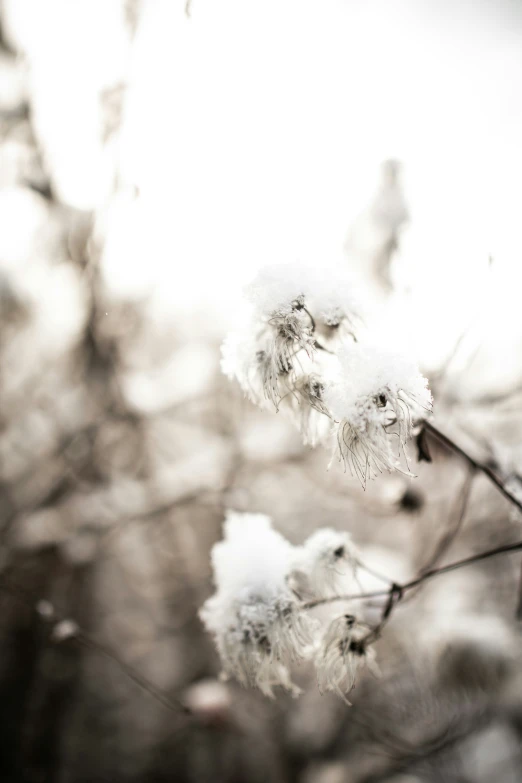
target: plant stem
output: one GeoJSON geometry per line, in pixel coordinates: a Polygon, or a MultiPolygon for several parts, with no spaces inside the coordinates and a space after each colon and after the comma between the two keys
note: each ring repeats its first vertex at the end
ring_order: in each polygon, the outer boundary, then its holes
{"type": "Polygon", "coordinates": [[[460,531],[467,509],[473,481],[476,471],[475,467],[470,467],[461,491],[459,494],[454,522],[450,524],[448,529],[437,544],[433,553],[429,560],[423,567],[420,573],[433,569],[440,561],[453,542],[460,531]]]}
{"type": "Polygon", "coordinates": [[[457,454],[476,470],[482,472],[497,488],[504,496],[508,500],[522,512],[522,502],[515,497],[505,486],[504,482],[488,466],[484,465],[476,460],[430,422],[426,421],[424,424],[424,430],[431,435],[450,450],[457,454]]]}
{"type": "Polygon", "coordinates": [[[429,579],[490,558],[498,555],[509,554],[522,551],[522,541],[518,541],[513,543],[502,545],[493,549],[487,550],[438,568],[434,568],[424,572],[410,581],[403,584],[394,583],[389,590],[376,591],[372,592],[349,595],[343,595],[314,600],[303,604],[303,609],[311,609],[317,606],[338,601],[364,600],[365,599],[389,596],[393,593],[396,594],[400,592],[405,593],[421,584],[429,579]]]}
{"type": "MultiPolygon", "coordinates": [[[[77,626],[76,631],[70,636],[71,640],[95,651],[113,662],[137,685],[165,707],[175,713],[189,716],[193,713],[187,706],[180,701],[172,698],[164,693],[136,669],[127,663],[108,647],[94,639],[77,626]]],[[[32,596],[21,586],[14,584],[3,576],[0,576],[0,590],[5,592],[42,618],[38,609],[39,600],[32,596]]],[[[61,616],[55,612],[54,607],[50,606],[52,613],[47,621],[54,625],[69,619],[61,616]]]]}

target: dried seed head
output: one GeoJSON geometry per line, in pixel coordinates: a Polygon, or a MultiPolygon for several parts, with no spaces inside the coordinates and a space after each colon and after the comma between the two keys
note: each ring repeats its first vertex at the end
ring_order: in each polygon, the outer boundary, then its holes
{"type": "Polygon", "coordinates": [[[358,624],[353,615],[344,615],[331,622],[315,658],[319,687],[321,692],[334,691],[349,705],[347,696],[355,686],[357,677],[361,669],[367,666],[374,674],[378,674],[378,668],[375,662],[375,653],[372,647],[368,646],[365,641],[369,631],[368,627],[358,624]]]}

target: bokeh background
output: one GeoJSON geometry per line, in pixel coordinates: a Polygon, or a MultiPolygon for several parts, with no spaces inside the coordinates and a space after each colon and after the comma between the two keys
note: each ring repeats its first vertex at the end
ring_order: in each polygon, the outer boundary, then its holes
{"type": "MultiPolygon", "coordinates": [[[[211,783],[425,783],[517,783],[522,777],[522,661],[519,626],[520,556],[492,559],[427,583],[396,611],[377,647],[382,678],[363,677],[350,708],[331,695],[320,696],[309,670],[296,672],[304,693],[297,701],[281,693],[274,702],[219,680],[219,661],[196,613],[212,589],[208,551],[219,537],[225,508],[268,513],[293,543],[300,543],[319,525],[349,530],[369,563],[395,580],[409,579],[436,555],[449,530],[462,528],[438,558],[441,563],[522,538],[521,517],[480,474],[472,477],[465,462],[432,443],[433,463],[415,465],[416,480],[386,475],[363,491],[354,479],[327,467],[329,454],[305,448],[284,418],[255,410],[219,372],[220,342],[237,315],[241,288],[262,264],[299,260],[321,266],[341,265],[357,278],[375,325],[414,352],[431,381],[437,425],[522,495],[522,234],[520,227],[522,176],[522,6],[519,0],[327,0],[1,0],[0,12],[0,778],[7,783],[127,781],[211,783]]],[[[378,617],[379,606],[361,607],[365,620],[378,617]]]]}

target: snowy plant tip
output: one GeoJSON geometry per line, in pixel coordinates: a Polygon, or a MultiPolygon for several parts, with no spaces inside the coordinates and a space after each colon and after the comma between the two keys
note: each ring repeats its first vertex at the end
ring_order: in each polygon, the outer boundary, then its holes
{"type": "Polygon", "coordinates": [[[331,270],[316,270],[295,264],[263,269],[246,290],[246,296],[252,308],[249,318],[236,330],[229,334],[222,346],[222,370],[231,379],[235,379],[252,402],[263,408],[270,407],[280,410],[295,423],[301,432],[305,443],[314,445],[327,439],[331,428],[329,412],[322,400],[322,391],[325,383],[335,371],[336,360],[334,346],[347,337],[353,342],[358,322],[352,284],[331,270]]]}
{"type": "Polygon", "coordinates": [[[317,530],[313,535],[309,537],[303,546],[296,549],[289,580],[293,590],[304,599],[322,598],[349,591],[354,579],[358,562],[358,553],[348,533],[327,528],[317,530]]]}
{"type": "Polygon", "coordinates": [[[409,358],[396,352],[390,352],[368,342],[341,347],[337,353],[340,371],[338,379],[327,387],[324,398],[336,420],[347,419],[356,422],[360,415],[361,405],[369,400],[374,402],[377,408],[384,407],[388,399],[395,400],[403,396],[405,405],[418,408],[417,414],[422,418],[430,413],[432,406],[432,398],[427,379],[422,376],[416,363],[409,358]]]}
{"type": "Polygon", "coordinates": [[[269,317],[276,312],[282,313],[305,306],[312,309],[315,317],[326,322],[331,321],[330,326],[337,326],[342,317],[356,317],[360,309],[353,281],[337,269],[321,267],[317,268],[299,264],[271,265],[261,269],[255,279],[244,289],[245,297],[254,307],[258,315],[269,317]]]}
{"type": "Polygon", "coordinates": [[[271,527],[271,519],[263,515],[228,512],[224,526],[224,539],[212,549],[212,561],[216,591],[201,609],[200,616],[207,629],[214,637],[225,675],[235,677],[244,687],[258,687],[265,695],[272,696],[274,687],[279,685],[296,695],[300,692],[291,679],[290,666],[305,660],[312,660],[316,667],[321,687],[341,692],[343,683],[352,688],[357,662],[352,657],[360,657],[359,651],[346,650],[344,660],[349,669],[343,680],[339,666],[332,666],[328,642],[331,637],[331,627],[325,641],[320,623],[305,610],[303,602],[304,597],[319,598],[328,594],[340,578],[349,579],[342,584],[347,590],[353,579],[357,560],[356,551],[348,534],[329,529],[318,530],[300,547],[295,547],[271,527]]]}
{"type": "Polygon", "coordinates": [[[359,479],[364,487],[369,478],[373,478],[384,471],[398,470],[411,476],[404,447],[413,434],[414,427],[428,416],[432,407],[432,398],[427,381],[419,371],[416,363],[397,353],[389,353],[373,345],[360,343],[339,350],[339,377],[327,386],[323,393],[323,399],[337,423],[337,451],[340,459],[359,479]]]}
{"type": "Polygon", "coordinates": [[[271,527],[270,519],[263,515],[228,512],[224,526],[224,540],[213,547],[212,556],[216,593],[206,603],[201,612],[201,617],[207,628],[214,636],[225,674],[233,676],[244,686],[257,686],[267,695],[272,695],[273,686],[281,685],[297,694],[298,689],[292,684],[288,668],[291,662],[301,660],[312,641],[313,620],[300,610],[296,599],[285,581],[292,554],[292,546],[271,527]]]}

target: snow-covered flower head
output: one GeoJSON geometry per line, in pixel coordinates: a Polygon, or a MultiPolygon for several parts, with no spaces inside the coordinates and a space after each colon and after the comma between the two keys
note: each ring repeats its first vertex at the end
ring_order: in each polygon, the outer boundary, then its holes
{"type": "Polygon", "coordinates": [[[315,661],[316,665],[319,689],[323,692],[332,691],[337,693],[346,703],[350,705],[347,696],[354,688],[359,671],[366,665],[373,673],[378,674],[378,670],[375,660],[375,650],[366,643],[369,631],[368,627],[359,624],[353,615],[346,614],[335,619],[329,626],[316,655],[315,661]]]}
{"type": "Polygon", "coordinates": [[[300,692],[291,679],[290,666],[309,659],[316,666],[319,685],[322,691],[334,690],[346,700],[345,694],[352,689],[359,667],[365,662],[373,665],[374,652],[368,648],[368,628],[356,623],[352,615],[345,615],[329,624],[325,634],[321,620],[310,617],[309,598],[332,597],[337,589],[348,589],[360,559],[348,533],[326,528],[318,530],[300,547],[295,547],[272,528],[270,519],[263,515],[228,512],[224,527],[224,539],[213,547],[212,560],[216,592],[202,607],[200,615],[207,629],[214,637],[225,676],[234,676],[244,687],[258,687],[266,696],[272,696],[274,686],[282,686],[296,695],[300,692]]]}
{"type": "Polygon", "coordinates": [[[277,314],[283,315],[291,311],[304,310],[316,325],[336,331],[345,326],[350,331],[354,330],[361,318],[353,281],[337,269],[322,267],[312,267],[300,264],[283,264],[264,267],[245,290],[245,296],[253,305],[258,316],[270,318],[277,314]]]}
{"type": "Polygon", "coordinates": [[[384,471],[403,470],[400,459],[405,457],[404,446],[412,435],[415,424],[419,423],[431,412],[432,398],[425,379],[414,362],[398,353],[391,353],[371,344],[357,343],[339,350],[340,373],[338,379],[325,389],[324,400],[338,424],[337,443],[339,456],[365,486],[367,480],[384,471]]]}
{"type": "Polygon", "coordinates": [[[268,402],[277,410],[282,399],[292,392],[299,379],[312,370],[315,342],[312,332],[310,320],[303,311],[291,311],[275,314],[268,319],[260,321],[250,317],[242,327],[229,334],[222,345],[222,371],[232,380],[237,380],[243,390],[254,404],[265,408],[268,402]]]}
{"type": "Polygon", "coordinates": [[[303,434],[304,443],[314,445],[327,438],[331,429],[331,417],[322,397],[323,390],[332,373],[332,367],[336,362],[333,348],[345,337],[352,341],[359,322],[352,283],[335,271],[324,269],[317,270],[297,265],[282,265],[264,268],[245,290],[245,297],[250,307],[249,317],[240,328],[228,335],[222,346],[222,370],[229,378],[236,379],[250,399],[261,407],[273,406],[277,411],[281,409],[291,418],[303,434]]]}
{"type": "Polygon", "coordinates": [[[314,622],[301,608],[287,584],[286,577],[293,554],[293,547],[271,527],[270,519],[263,515],[229,513],[224,526],[225,539],[214,546],[212,556],[216,593],[203,606],[200,615],[206,627],[214,636],[225,674],[234,676],[242,685],[259,687],[266,695],[272,695],[272,688],[279,684],[295,693],[299,690],[292,684],[288,667],[291,663],[304,659],[311,644],[314,622]]]}
{"type": "Polygon", "coordinates": [[[294,591],[302,598],[322,598],[334,595],[339,592],[348,592],[350,580],[354,578],[358,562],[358,554],[349,534],[343,531],[338,531],[328,528],[320,528],[307,539],[302,547],[297,548],[289,579],[289,583],[294,591]]]}

